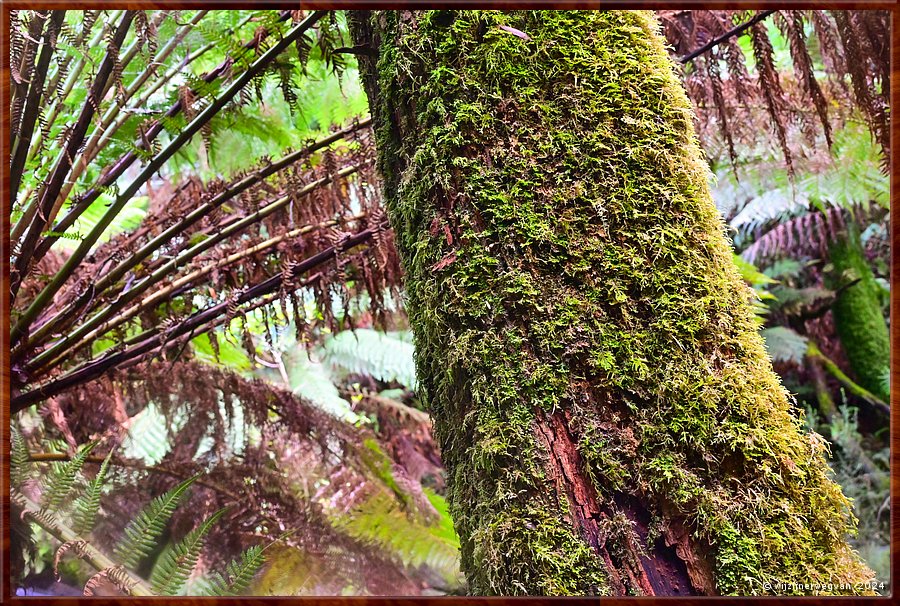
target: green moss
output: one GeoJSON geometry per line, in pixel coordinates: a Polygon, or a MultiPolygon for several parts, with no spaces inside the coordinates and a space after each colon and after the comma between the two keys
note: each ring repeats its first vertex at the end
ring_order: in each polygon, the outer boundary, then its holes
{"type": "Polygon", "coordinates": [[[836,289],[858,278],[857,283],[841,291],[832,308],[836,330],[853,372],[860,385],[885,401],[889,401],[889,392],[882,379],[889,364],[890,346],[888,331],[881,307],[879,288],[863,251],[858,230],[855,224],[849,223],[847,236],[833,243],[829,246],[829,257],[834,269],[827,286],[836,289]]]}
{"type": "MultiPolygon", "coordinates": [[[[377,67],[380,90],[373,111],[387,202],[407,276],[408,311],[415,334],[418,374],[449,474],[448,498],[461,543],[462,565],[474,594],[602,594],[610,591],[609,572],[570,517],[570,507],[548,473],[548,454],[537,438],[537,419],[562,413],[599,498],[614,512],[617,493],[642,504],[663,528],[677,520],[687,526],[698,545],[707,545],[718,593],[762,594],[763,583],[791,579],[855,582],[870,574],[844,541],[854,522],[846,499],[831,479],[820,442],[803,430],[767,358],[753,318],[750,290],[742,284],[708,189],[707,170],[693,132],[691,110],[650,13],[623,11],[427,11],[420,13],[385,11],[374,16],[382,43],[377,67]],[[527,41],[502,29],[500,24],[527,33],[527,41]]],[[[607,548],[629,543],[630,524],[607,537],[607,548]]]]}

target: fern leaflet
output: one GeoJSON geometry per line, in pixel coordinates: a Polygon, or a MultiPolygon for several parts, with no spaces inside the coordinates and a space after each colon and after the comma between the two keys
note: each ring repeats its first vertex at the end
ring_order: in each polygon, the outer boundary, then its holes
{"type": "Polygon", "coordinates": [[[256,545],[242,552],[239,560],[236,559],[229,563],[226,569],[227,579],[218,573],[214,573],[210,579],[206,588],[205,594],[211,596],[236,596],[242,594],[248,587],[253,578],[265,562],[264,547],[256,545]]]}
{"type": "Polygon", "coordinates": [[[163,530],[165,525],[191,485],[199,476],[194,476],[181,483],[163,495],[151,501],[125,529],[125,535],[116,547],[115,552],[117,558],[124,566],[132,568],[155,547],[156,540],[163,530]]]}
{"type": "Polygon", "coordinates": [[[11,454],[10,463],[11,482],[14,487],[20,486],[30,476],[31,466],[30,454],[26,442],[17,425],[13,423],[11,426],[11,454]]]}
{"type": "Polygon", "coordinates": [[[89,533],[93,529],[99,507],[102,487],[112,454],[112,450],[103,461],[95,477],[89,484],[86,493],[75,503],[75,511],[73,517],[73,529],[77,534],[82,535],[89,533]]]}
{"type": "Polygon", "coordinates": [[[64,501],[71,491],[74,485],[76,476],[84,464],[87,457],[97,443],[92,441],[70,460],[59,465],[51,475],[45,491],[42,506],[42,511],[56,511],[64,501]]]}
{"type": "Polygon", "coordinates": [[[205,541],[206,534],[225,512],[228,508],[222,508],[210,516],[197,528],[189,533],[185,538],[164,554],[160,562],[155,568],[151,577],[151,589],[158,595],[177,595],[184,585],[196,565],[205,541]]]}

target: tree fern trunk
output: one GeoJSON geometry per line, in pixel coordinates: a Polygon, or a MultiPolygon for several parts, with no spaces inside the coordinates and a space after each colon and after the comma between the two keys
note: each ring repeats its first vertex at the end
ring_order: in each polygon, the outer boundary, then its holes
{"type": "MultiPolygon", "coordinates": [[[[805,433],[771,367],[752,318],[748,290],[740,281],[707,187],[707,171],[694,136],[690,106],[669,61],[652,15],[645,12],[382,11],[352,14],[352,27],[375,123],[388,209],[402,256],[422,394],[430,406],[449,479],[449,496],[471,592],[478,594],[697,594],[810,593],[803,587],[765,589],[774,581],[858,582],[871,574],[844,541],[852,522],[848,502],[828,476],[822,441],[805,433]]],[[[832,594],[863,591],[858,587],[832,588],[832,594]]]]}
{"type": "Polygon", "coordinates": [[[889,365],[889,336],[878,295],[878,288],[863,249],[857,225],[851,221],[848,225],[846,236],[832,243],[829,248],[829,257],[834,269],[829,287],[836,289],[853,280],[860,279],[857,283],[841,291],[832,308],[836,331],[846,354],[853,374],[861,385],[885,401],[889,401],[889,392],[884,383],[884,377],[889,365]]]}

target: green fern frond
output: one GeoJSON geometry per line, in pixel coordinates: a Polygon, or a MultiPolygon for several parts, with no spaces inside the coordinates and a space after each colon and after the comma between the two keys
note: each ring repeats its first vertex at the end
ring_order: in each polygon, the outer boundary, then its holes
{"type": "Polygon", "coordinates": [[[93,529],[100,503],[100,498],[103,484],[112,454],[111,450],[102,463],[94,479],[89,483],[85,494],[75,502],[75,511],[73,517],[73,530],[80,535],[84,535],[88,533],[93,529]]]}
{"type": "Polygon", "coordinates": [[[375,494],[353,510],[352,515],[336,517],[334,521],[337,527],[350,536],[377,546],[405,566],[414,569],[424,566],[439,574],[449,588],[462,585],[459,569],[459,540],[455,532],[444,499],[428,489],[424,489],[425,495],[438,514],[437,519],[430,523],[415,520],[392,498],[385,493],[375,494]]]}
{"type": "Polygon", "coordinates": [[[210,516],[197,528],[189,533],[185,538],[164,554],[160,562],[155,568],[151,577],[151,589],[158,595],[177,595],[184,586],[196,565],[205,541],[206,535],[211,528],[229,508],[222,508],[210,516]]]}
{"type": "Polygon", "coordinates": [[[44,496],[42,504],[42,511],[48,511],[53,512],[57,511],[71,491],[74,486],[76,477],[85,462],[87,457],[98,442],[91,442],[82,448],[71,460],[58,465],[50,475],[45,487],[44,496]]]}
{"type": "Polygon", "coordinates": [[[210,596],[239,596],[248,588],[250,583],[265,562],[264,546],[256,545],[242,552],[239,559],[234,560],[227,565],[225,576],[215,572],[208,581],[204,594],[210,596]]]}
{"type": "Polygon", "coordinates": [[[798,364],[802,362],[807,350],[807,339],[801,335],[789,328],[779,326],[775,326],[761,331],[768,352],[773,361],[780,362],[793,362],[798,364]]]}
{"type": "Polygon", "coordinates": [[[399,333],[385,333],[369,329],[358,329],[354,331],[343,331],[328,339],[323,346],[324,358],[334,366],[348,373],[366,375],[384,382],[397,382],[410,389],[416,389],[415,365],[413,357],[414,346],[403,339],[399,333]]]}
{"type": "Polygon", "coordinates": [[[11,423],[11,451],[10,466],[11,482],[13,487],[18,487],[29,477],[32,467],[32,463],[30,459],[30,454],[25,440],[18,427],[15,423],[11,423]]]}
{"type": "Polygon", "coordinates": [[[805,265],[796,259],[786,258],[774,261],[770,266],[763,270],[763,273],[771,278],[778,280],[782,279],[795,278],[799,275],[805,265]]]}
{"type": "Polygon", "coordinates": [[[117,558],[124,566],[132,568],[155,547],[156,540],[163,530],[168,520],[185,495],[189,487],[200,476],[194,476],[181,483],[163,495],[151,501],[125,529],[125,535],[116,547],[115,552],[117,558]]]}
{"type": "Polygon", "coordinates": [[[881,380],[882,382],[883,390],[888,393],[890,392],[890,386],[891,382],[890,377],[890,368],[888,367],[884,369],[881,380]]]}
{"type": "Polygon", "coordinates": [[[292,391],[326,412],[349,423],[358,423],[360,418],[352,409],[350,402],[342,398],[335,384],[334,379],[326,366],[310,359],[309,353],[305,350],[298,348],[287,356],[286,362],[288,374],[292,391]]]}

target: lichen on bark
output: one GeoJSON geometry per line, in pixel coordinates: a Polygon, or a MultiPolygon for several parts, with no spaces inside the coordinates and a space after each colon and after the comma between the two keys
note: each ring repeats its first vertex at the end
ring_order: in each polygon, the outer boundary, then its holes
{"type": "Polygon", "coordinates": [[[749,290],[740,279],[707,185],[708,172],[692,128],[692,112],[649,11],[440,11],[359,13],[351,19],[356,44],[374,47],[378,57],[361,56],[360,65],[374,120],[387,204],[406,273],[407,306],[415,336],[418,375],[448,472],[448,499],[461,542],[463,567],[474,594],[602,595],[607,594],[761,594],[765,583],[792,581],[856,583],[872,574],[845,541],[855,523],[847,500],[829,476],[823,440],[806,432],[769,362],[752,316],[749,290]]]}

